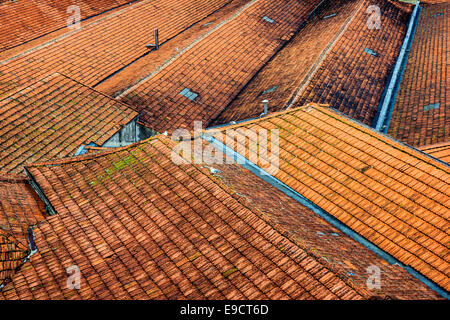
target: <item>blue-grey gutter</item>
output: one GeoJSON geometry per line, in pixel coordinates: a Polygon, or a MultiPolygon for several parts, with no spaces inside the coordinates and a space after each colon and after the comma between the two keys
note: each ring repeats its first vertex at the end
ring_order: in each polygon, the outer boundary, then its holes
{"type": "Polygon", "coordinates": [[[392,113],[392,111],[397,94],[400,83],[406,63],[407,58],[414,34],[416,24],[419,16],[420,6],[419,7],[420,1],[418,0],[411,15],[407,31],[395,65],[391,77],[384,95],[384,97],[373,125],[377,131],[383,132],[387,132],[388,126],[390,119],[388,119],[392,113]]]}
{"type": "Polygon", "coordinates": [[[438,285],[412,268],[404,264],[357,233],[334,217],[306,198],[264,170],[221,142],[216,139],[212,136],[204,133],[201,137],[217,149],[260,178],[275,187],[282,192],[289,196],[321,217],[339,230],[381,257],[389,263],[399,265],[411,275],[445,298],[450,300],[450,294],[438,285]]]}

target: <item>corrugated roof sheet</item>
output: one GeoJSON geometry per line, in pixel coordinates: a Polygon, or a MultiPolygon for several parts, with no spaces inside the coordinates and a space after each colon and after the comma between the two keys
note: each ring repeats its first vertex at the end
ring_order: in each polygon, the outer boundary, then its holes
{"type": "Polygon", "coordinates": [[[22,172],[22,165],[27,162],[40,161],[73,155],[81,145],[93,142],[98,145],[102,145],[125,125],[137,117],[137,113],[122,103],[114,99],[59,74],[53,74],[18,91],[0,102],[0,170],[18,173],[22,172]]]}
{"type": "MultiPolygon", "coordinates": [[[[313,105],[276,114],[260,119],[209,131],[210,134],[215,132],[223,139],[227,129],[235,128],[260,129],[279,129],[279,168],[271,168],[275,177],[371,242],[406,265],[410,266],[449,292],[450,285],[449,277],[450,257],[448,245],[450,240],[449,234],[450,174],[449,167],[373,130],[358,123],[327,107],[313,105]]],[[[236,136],[243,135],[243,131],[235,131],[236,136]]]]}
{"type": "Polygon", "coordinates": [[[0,297],[10,299],[92,299],[182,299],[224,299],[361,299],[362,296],[297,244],[286,238],[264,220],[258,212],[250,209],[243,198],[239,197],[202,167],[194,165],[177,166],[172,162],[171,153],[174,143],[167,138],[160,137],[103,154],[31,165],[28,169],[58,213],[38,225],[34,230],[38,250],[0,293],[0,297]],[[81,290],[71,290],[66,287],[67,277],[66,268],[76,264],[81,270],[81,290]]]}

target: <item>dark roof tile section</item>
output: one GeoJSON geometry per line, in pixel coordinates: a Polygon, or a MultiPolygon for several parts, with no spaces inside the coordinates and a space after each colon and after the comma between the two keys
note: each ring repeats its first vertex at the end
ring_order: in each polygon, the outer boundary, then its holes
{"type": "MultiPolygon", "coordinates": [[[[449,241],[450,169],[445,164],[435,161],[423,154],[352,120],[331,108],[313,105],[276,114],[260,119],[209,131],[210,134],[216,133],[222,140],[224,135],[234,133],[242,137],[245,131],[225,131],[234,128],[252,129],[255,133],[262,129],[270,130],[279,129],[279,155],[278,166],[272,166],[269,171],[278,179],[361,235],[374,244],[406,265],[410,266],[446,290],[450,289],[449,269],[450,263],[449,241]]],[[[237,140],[238,145],[243,143],[242,138],[237,140]]],[[[228,145],[234,149],[238,146],[228,145]]]]}
{"type": "Polygon", "coordinates": [[[359,7],[363,4],[363,0],[338,0],[336,1],[326,1],[317,11],[312,19],[292,39],[256,76],[214,121],[211,125],[217,125],[257,117],[263,112],[263,100],[268,100],[269,112],[279,111],[289,105],[289,100],[294,97],[297,89],[326,55],[333,42],[338,39],[341,31],[345,30],[345,26],[349,23],[359,7]]]}
{"type": "Polygon", "coordinates": [[[37,196],[25,178],[0,172],[0,286],[5,280],[9,278],[20,265],[29,252],[28,245],[28,228],[36,224],[44,219],[44,205],[37,196]]]}
{"type": "Polygon", "coordinates": [[[67,22],[70,16],[67,10],[71,5],[78,5],[80,9],[81,20],[134,1],[124,0],[84,0],[80,1],[58,0],[17,0],[0,7],[0,52],[15,46],[22,44],[51,32],[67,26],[67,22]]]}
{"type": "Polygon", "coordinates": [[[392,136],[413,146],[421,146],[450,141],[450,123],[449,82],[450,74],[449,65],[450,61],[448,45],[449,37],[450,3],[435,5],[426,5],[422,9],[412,45],[394,108],[388,132],[392,136]]]}
{"type": "Polygon", "coordinates": [[[395,63],[406,32],[411,10],[411,6],[388,0],[366,0],[350,24],[323,61],[308,83],[299,89],[298,98],[294,105],[301,106],[310,102],[327,104],[364,123],[370,125],[374,119],[388,79],[395,63]],[[368,22],[370,15],[366,10],[371,5],[376,5],[380,7],[381,13],[381,29],[369,29],[368,22]],[[375,55],[369,54],[373,51],[375,55]]]}
{"type": "Polygon", "coordinates": [[[316,0],[301,1],[293,0],[280,1],[274,0],[253,0],[222,25],[206,36],[201,38],[179,56],[150,77],[124,93],[123,100],[134,106],[142,112],[142,120],[146,125],[159,132],[170,131],[180,128],[192,129],[194,121],[203,121],[204,127],[219,114],[286,41],[290,39],[320,1],[316,0]]]}
{"type": "Polygon", "coordinates": [[[374,296],[382,296],[394,299],[441,299],[436,293],[418,280],[413,277],[398,265],[392,265],[370,250],[331,225],[320,216],[241,166],[235,165],[221,165],[213,164],[214,169],[221,171],[215,174],[222,179],[235,192],[249,201],[254,207],[263,212],[269,221],[281,232],[300,244],[319,259],[325,260],[339,276],[352,282],[357,286],[363,289],[367,289],[367,280],[371,274],[367,269],[375,266],[381,269],[381,285],[379,290],[375,288],[368,291],[374,296]]]}
{"type": "Polygon", "coordinates": [[[20,90],[7,98],[0,101],[0,170],[18,173],[22,172],[22,165],[27,162],[41,161],[75,154],[81,145],[93,142],[99,145],[103,144],[125,125],[137,117],[137,113],[122,103],[92,89],[59,74],[54,74],[20,90]]]}
{"type": "Polygon", "coordinates": [[[160,36],[159,40],[161,44],[182,32],[194,24],[230,2],[232,0],[186,0],[156,1],[140,1],[110,14],[98,20],[86,24],[79,29],[6,60],[0,62],[0,97],[15,89],[28,83],[36,81],[52,72],[58,72],[90,86],[94,86],[138,58],[149,53],[150,49],[145,46],[154,42],[153,30],[158,27],[160,36]]]}
{"type": "Polygon", "coordinates": [[[160,137],[103,154],[38,164],[28,167],[58,214],[39,224],[34,230],[38,250],[0,293],[1,298],[12,299],[207,299],[361,299],[362,296],[299,246],[276,231],[257,212],[250,209],[222,183],[209,174],[207,170],[195,165],[175,165],[170,156],[174,144],[169,138],[160,137]],[[66,268],[76,264],[81,270],[81,290],[68,290],[66,268]]]}

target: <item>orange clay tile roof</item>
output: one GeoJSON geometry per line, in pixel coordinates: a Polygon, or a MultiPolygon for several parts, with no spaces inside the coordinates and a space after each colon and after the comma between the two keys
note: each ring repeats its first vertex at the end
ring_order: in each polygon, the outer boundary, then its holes
{"type": "Polygon", "coordinates": [[[297,89],[306,79],[313,69],[326,54],[334,42],[338,39],[340,34],[350,22],[352,18],[364,1],[360,0],[338,0],[336,1],[325,1],[318,9],[315,15],[283,49],[267,64],[217,118],[213,121],[212,125],[217,125],[257,117],[264,111],[262,100],[269,99],[268,112],[274,112],[279,111],[289,105],[289,100],[294,96],[297,89]]]}
{"type": "Polygon", "coordinates": [[[0,101],[0,170],[18,173],[22,172],[22,165],[27,162],[48,160],[57,157],[63,157],[74,154],[81,145],[93,142],[98,145],[102,145],[125,125],[137,117],[137,113],[120,102],[59,74],[54,74],[20,90],[7,98],[0,101]]]}
{"type": "Polygon", "coordinates": [[[28,0],[17,0],[6,5],[0,6],[0,51],[6,50],[61,28],[66,27],[68,18],[72,15],[67,12],[68,7],[72,5],[78,5],[80,9],[81,20],[128,3],[133,1],[123,0],[84,0],[80,1],[58,0],[40,0],[36,1],[28,0]]]}
{"type": "Polygon", "coordinates": [[[31,81],[36,81],[50,73],[58,72],[90,86],[94,86],[128,64],[150,52],[146,45],[154,42],[153,35],[153,29],[158,27],[160,36],[159,40],[161,44],[182,32],[197,22],[230,2],[232,0],[175,0],[167,1],[143,0],[93,22],[84,24],[80,30],[76,30],[6,60],[0,62],[0,97],[5,94],[31,81]]]}
{"type": "Polygon", "coordinates": [[[235,165],[221,165],[213,164],[213,168],[220,171],[214,174],[223,180],[232,190],[251,203],[254,207],[263,212],[269,221],[282,233],[298,243],[318,259],[324,260],[329,264],[333,271],[362,289],[366,289],[369,275],[367,268],[373,266],[379,267],[382,275],[380,290],[374,289],[367,291],[374,296],[382,295],[396,299],[436,299],[440,298],[435,292],[413,277],[398,265],[392,265],[364,246],[337,229],[318,215],[295,200],[241,166],[235,165]]]}
{"type": "Polygon", "coordinates": [[[293,0],[280,1],[274,0],[252,0],[233,17],[211,33],[201,38],[163,68],[123,94],[124,101],[135,106],[142,114],[141,121],[158,132],[170,131],[180,128],[192,128],[194,121],[203,121],[204,126],[221,112],[264,65],[295,33],[320,1],[316,0],[301,1],[293,0]],[[188,94],[183,96],[183,90],[188,94]]]}
{"type": "Polygon", "coordinates": [[[430,145],[419,147],[420,150],[440,160],[445,162],[450,163],[450,142],[446,142],[442,143],[438,143],[433,145],[430,145]]]}
{"type": "Polygon", "coordinates": [[[5,287],[0,294],[0,298],[13,299],[209,299],[359,299],[363,297],[307,252],[273,228],[255,211],[248,208],[244,200],[233,193],[204,168],[194,165],[175,165],[170,155],[174,144],[169,138],[158,137],[124,148],[101,154],[32,165],[27,168],[41,188],[57,213],[34,228],[35,240],[38,250],[5,287]],[[75,264],[81,269],[81,290],[68,290],[66,268],[75,264]]]}
{"type": "Polygon", "coordinates": [[[29,253],[27,246],[20,243],[14,241],[10,236],[6,235],[0,230],[0,290],[21,265],[29,253]]]}
{"type": "Polygon", "coordinates": [[[298,97],[294,105],[301,106],[311,102],[328,104],[355,119],[370,125],[374,119],[388,79],[395,63],[406,32],[412,6],[388,0],[365,0],[353,19],[339,38],[308,82],[299,88],[298,97]],[[381,29],[369,29],[367,25],[370,14],[365,12],[370,5],[378,5],[381,10],[381,29]],[[374,51],[376,57],[364,51],[374,51]]]}
{"type": "Polygon", "coordinates": [[[450,3],[424,6],[421,12],[408,59],[394,108],[388,132],[392,136],[414,146],[420,146],[450,141],[450,120],[449,85],[450,71],[449,67],[450,59],[448,47],[449,37],[450,3]]]}
{"type": "MultiPolygon", "coordinates": [[[[221,139],[228,129],[234,128],[259,129],[279,129],[279,169],[271,168],[274,177],[281,181],[368,240],[406,265],[410,266],[446,290],[450,289],[449,273],[450,267],[449,242],[450,168],[442,163],[435,161],[423,154],[346,117],[341,113],[330,108],[312,105],[287,111],[257,120],[242,123],[237,125],[209,131],[210,134],[216,133],[221,139]]],[[[238,136],[244,133],[235,130],[238,136]]]]}
{"type": "Polygon", "coordinates": [[[39,200],[25,178],[0,172],[0,286],[5,280],[10,277],[28,254],[28,228],[36,224],[40,221],[44,219],[44,206],[40,199],[39,200]]]}

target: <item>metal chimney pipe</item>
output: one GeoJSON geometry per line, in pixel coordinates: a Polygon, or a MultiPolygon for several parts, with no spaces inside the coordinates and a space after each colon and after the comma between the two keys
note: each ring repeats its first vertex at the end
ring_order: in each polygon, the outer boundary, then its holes
{"type": "Polygon", "coordinates": [[[268,114],[268,106],[269,100],[266,99],[262,101],[264,105],[264,112],[260,115],[262,116],[268,114]]]}
{"type": "Polygon", "coordinates": [[[155,45],[155,49],[158,50],[159,48],[159,31],[158,29],[154,29],[153,33],[154,37],[155,45]]]}

